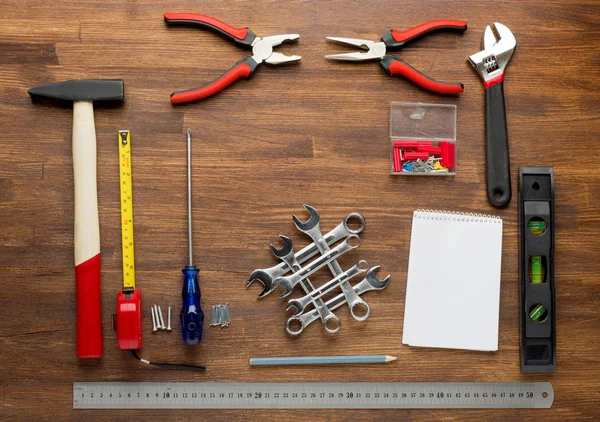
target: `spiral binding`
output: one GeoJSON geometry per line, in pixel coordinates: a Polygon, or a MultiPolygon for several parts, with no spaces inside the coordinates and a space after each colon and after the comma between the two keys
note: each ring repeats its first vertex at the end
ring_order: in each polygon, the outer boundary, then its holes
{"type": "Polygon", "coordinates": [[[414,213],[414,218],[424,220],[435,220],[450,221],[465,222],[488,223],[502,223],[501,218],[491,215],[472,213],[467,213],[450,211],[418,209],[414,213]]]}

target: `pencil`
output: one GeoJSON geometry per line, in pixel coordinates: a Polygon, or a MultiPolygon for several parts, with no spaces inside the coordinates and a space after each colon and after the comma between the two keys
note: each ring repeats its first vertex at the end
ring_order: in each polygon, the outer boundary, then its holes
{"type": "Polygon", "coordinates": [[[348,356],[311,356],[287,357],[250,358],[250,366],[267,365],[300,365],[323,364],[341,364],[364,363],[385,363],[393,361],[398,358],[394,356],[378,355],[352,355],[348,356]]]}

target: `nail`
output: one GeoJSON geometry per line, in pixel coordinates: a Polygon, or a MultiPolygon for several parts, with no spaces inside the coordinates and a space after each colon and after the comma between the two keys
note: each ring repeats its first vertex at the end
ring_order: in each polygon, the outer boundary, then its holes
{"type": "Polygon", "coordinates": [[[154,307],[151,307],[151,311],[153,324],[153,332],[156,332],[157,330],[156,318],[155,313],[154,307]]]}
{"type": "Polygon", "coordinates": [[[172,330],[171,325],[171,308],[169,305],[168,310],[168,321],[167,330],[170,331],[172,330]]]}
{"type": "Polygon", "coordinates": [[[157,313],[159,324],[159,328],[163,330],[166,329],[166,326],[165,326],[161,308],[159,305],[157,308],[157,313]]]}

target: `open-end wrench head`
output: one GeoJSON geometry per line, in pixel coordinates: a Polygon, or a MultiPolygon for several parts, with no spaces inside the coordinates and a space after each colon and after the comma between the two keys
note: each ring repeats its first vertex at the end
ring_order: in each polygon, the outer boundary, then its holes
{"type": "Polygon", "coordinates": [[[319,225],[320,218],[319,214],[316,209],[310,206],[305,204],[304,206],[306,210],[310,213],[310,218],[305,222],[301,222],[296,215],[293,215],[293,219],[296,226],[300,231],[305,232],[311,230],[319,225]]]}
{"type": "Polygon", "coordinates": [[[286,311],[288,311],[292,308],[294,308],[294,316],[298,316],[302,311],[303,310],[301,302],[297,299],[290,299],[287,304],[286,311]]]}
{"type": "Polygon", "coordinates": [[[377,279],[376,273],[380,270],[380,266],[375,266],[368,270],[366,277],[367,282],[376,289],[382,289],[386,288],[389,283],[391,276],[389,275],[383,280],[377,279]]]}
{"type": "Polygon", "coordinates": [[[279,236],[283,241],[283,245],[280,249],[276,248],[273,244],[269,245],[272,251],[275,256],[281,259],[285,257],[291,253],[293,253],[293,243],[291,239],[284,235],[279,235],[279,236]]]}
{"type": "Polygon", "coordinates": [[[286,279],[282,277],[278,277],[278,278],[274,280],[273,284],[276,286],[278,285],[282,287],[283,288],[283,292],[279,296],[280,298],[284,298],[291,294],[293,290],[294,286],[294,285],[290,284],[286,279]]]}
{"type": "Polygon", "coordinates": [[[275,287],[272,276],[263,270],[259,269],[253,271],[250,275],[245,286],[248,287],[255,281],[259,281],[263,286],[263,291],[259,293],[257,297],[261,298],[269,294],[275,287]]]}

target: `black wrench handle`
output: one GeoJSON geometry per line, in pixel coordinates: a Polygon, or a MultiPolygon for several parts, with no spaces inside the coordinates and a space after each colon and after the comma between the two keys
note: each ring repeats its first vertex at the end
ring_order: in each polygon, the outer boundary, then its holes
{"type": "Polygon", "coordinates": [[[486,172],[487,194],[489,202],[494,206],[500,208],[507,206],[511,199],[510,159],[509,154],[507,128],[503,84],[503,80],[486,88],[485,93],[486,121],[486,172]]]}

